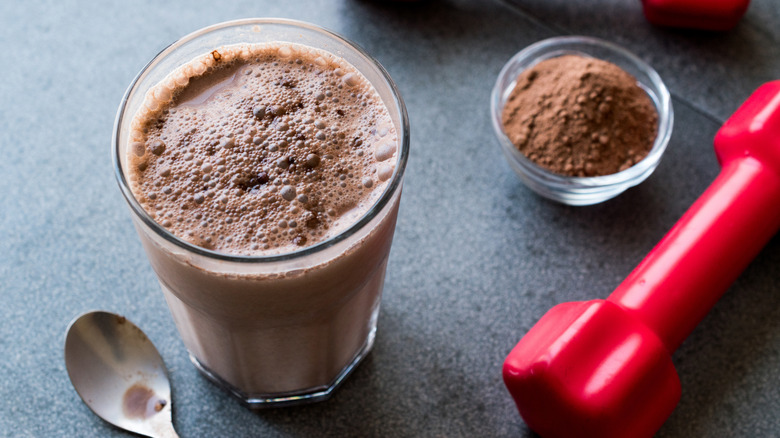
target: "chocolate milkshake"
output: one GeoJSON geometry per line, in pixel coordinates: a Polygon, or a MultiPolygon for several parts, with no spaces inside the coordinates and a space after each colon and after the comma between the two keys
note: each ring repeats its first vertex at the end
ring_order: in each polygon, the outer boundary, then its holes
{"type": "MultiPolygon", "coordinates": [[[[344,40],[338,40],[362,66],[315,46],[286,39],[269,40],[269,28],[305,26],[304,31],[326,40],[325,47],[331,50],[334,37],[308,25],[279,21],[260,25],[251,21],[215,25],[216,33],[228,28],[241,28],[237,42],[210,48],[175,67],[145,90],[130,87],[144,93],[134,111],[123,116],[129,105],[123,106],[118,121],[117,155],[120,162],[120,184],[135,214],[134,221],[179,330],[193,360],[207,375],[252,406],[296,403],[326,398],[372,347],[387,258],[395,225],[408,137],[403,107],[384,71],[344,40]],[[257,34],[262,38],[246,38],[247,27],[257,34]]],[[[203,38],[209,35],[201,32],[183,40],[203,38]]]]}

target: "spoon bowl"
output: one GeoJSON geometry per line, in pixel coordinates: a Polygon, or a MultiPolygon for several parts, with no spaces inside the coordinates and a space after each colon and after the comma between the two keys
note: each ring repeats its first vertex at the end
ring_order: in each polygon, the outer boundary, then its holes
{"type": "Polygon", "coordinates": [[[79,316],[68,327],[65,343],[65,362],[71,382],[79,395],[91,410],[104,420],[120,428],[153,438],[165,438],[178,437],[172,426],[170,386],[165,365],[159,353],[144,332],[124,317],[104,311],[93,311],[79,316]]]}

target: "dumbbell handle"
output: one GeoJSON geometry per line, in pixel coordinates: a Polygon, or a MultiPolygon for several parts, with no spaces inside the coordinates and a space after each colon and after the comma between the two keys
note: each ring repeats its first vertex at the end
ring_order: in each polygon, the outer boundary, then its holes
{"type": "Polygon", "coordinates": [[[753,156],[734,157],[724,164],[719,176],[638,266],[607,299],[623,308],[657,334],[671,354],[675,351],[780,227],[780,176],[775,168],[764,164],[753,156]]]}

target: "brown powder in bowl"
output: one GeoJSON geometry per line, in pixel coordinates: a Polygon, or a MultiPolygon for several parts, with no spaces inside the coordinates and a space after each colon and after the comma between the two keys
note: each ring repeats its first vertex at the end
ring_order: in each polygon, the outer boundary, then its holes
{"type": "Polygon", "coordinates": [[[657,134],[658,114],[650,98],[644,90],[638,86],[635,78],[614,64],[593,58],[573,55],[567,55],[545,60],[524,71],[518,76],[516,85],[504,107],[502,118],[503,130],[515,146],[534,163],[554,173],[571,176],[595,176],[608,175],[627,169],[641,160],[649,153],[657,134]]]}

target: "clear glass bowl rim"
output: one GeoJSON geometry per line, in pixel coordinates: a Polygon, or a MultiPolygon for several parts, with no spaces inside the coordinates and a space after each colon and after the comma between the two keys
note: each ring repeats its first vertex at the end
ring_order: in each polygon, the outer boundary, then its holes
{"type": "Polygon", "coordinates": [[[657,165],[665,150],[671,136],[673,125],[673,110],[669,91],[656,71],[641,59],[629,51],[613,43],[598,38],[582,36],[564,36],[549,38],[530,45],[514,55],[504,66],[499,74],[491,94],[491,117],[495,133],[502,148],[506,149],[523,169],[527,176],[556,191],[593,188],[598,189],[629,184],[635,179],[640,178],[657,165]],[[501,121],[503,106],[501,102],[503,93],[511,91],[512,87],[501,88],[508,75],[517,73],[511,73],[514,66],[528,60],[532,60],[526,68],[530,68],[537,62],[547,58],[542,56],[559,49],[563,52],[578,52],[575,48],[564,47],[575,44],[600,48],[609,50],[628,61],[649,78],[657,99],[659,120],[657,136],[650,151],[646,157],[628,169],[609,175],[586,177],[567,176],[551,172],[534,163],[518,150],[504,133],[501,121]]]}

